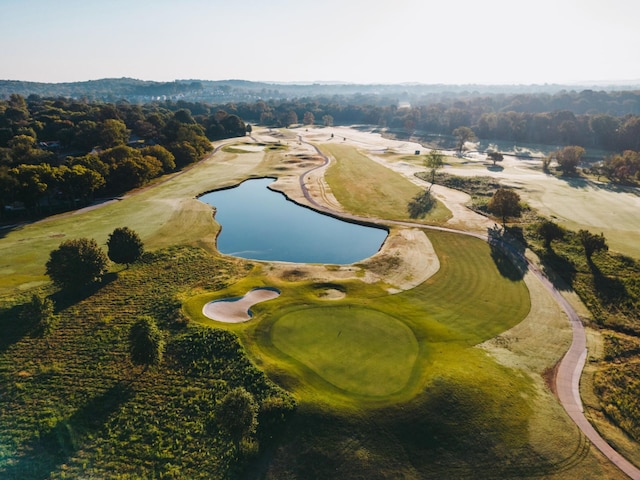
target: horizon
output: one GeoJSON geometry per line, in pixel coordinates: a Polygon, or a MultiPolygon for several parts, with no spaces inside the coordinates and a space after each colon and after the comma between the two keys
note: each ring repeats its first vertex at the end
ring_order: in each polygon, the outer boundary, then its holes
{"type": "Polygon", "coordinates": [[[640,32],[634,25],[640,13],[640,4],[632,0],[612,0],[604,4],[595,0],[546,0],[523,5],[503,0],[488,0],[482,4],[466,0],[452,4],[425,5],[418,0],[399,0],[393,4],[364,8],[354,0],[328,0],[321,4],[306,4],[289,0],[275,0],[268,5],[258,0],[245,0],[241,9],[218,1],[190,0],[159,0],[151,7],[123,0],[114,0],[108,4],[70,0],[52,3],[45,0],[6,0],[0,3],[0,40],[6,46],[0,54],[0,79],[47,83],[71,83],[105,79],[129,78],[166,83],[183,79],[232,79],[275,84],[302,84],[325,83],[376,85],[420,84],[425,85],[568,85],[637,83],[640,79],[640,32]]]}

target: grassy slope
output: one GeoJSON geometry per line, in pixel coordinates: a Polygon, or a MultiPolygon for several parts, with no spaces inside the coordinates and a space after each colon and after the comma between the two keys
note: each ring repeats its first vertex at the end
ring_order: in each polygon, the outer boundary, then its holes
{"type": "MultiPolygon", "coordinates": [[[[412,199],[423,190],[399,174],[373,161],[361,153],[354,147],[346,145],[322,144],[321,149],[333,156],[336,160],[326,172],[326,180],[330,184],[332,192],[339,202],[352,213],[386,219],[408,219],[407,206],[412,199]]],[[[446,222],[451,215],[447,208],[438,201],[435,208],[421,222],[440,224],[446,222]]]]}

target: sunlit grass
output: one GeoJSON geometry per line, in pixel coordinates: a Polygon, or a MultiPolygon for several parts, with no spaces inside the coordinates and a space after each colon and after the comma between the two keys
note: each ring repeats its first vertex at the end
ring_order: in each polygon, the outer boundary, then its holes
{"type": "MultiPolygon", "coordinates": [[[[348,211],[360,215],[377,217],[385,219],[409,219],[407,207],[410,201],[418,194],[424,190],[398,173],[377,163],[358,151],[355,147],[344,145],[322,144],[321,149],[333,156],[336,160],[327,171],[325,177],[331,188],[333,194],[348,211]]],[[[451,217],[451,213],[440,202],[436,202],[435,208],[420,221],[424,223],[443,223],[451,217]]]]}

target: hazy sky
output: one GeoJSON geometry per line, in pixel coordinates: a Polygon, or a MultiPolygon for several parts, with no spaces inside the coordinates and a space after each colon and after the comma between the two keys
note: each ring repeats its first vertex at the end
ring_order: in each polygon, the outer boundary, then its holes
{"type": "Polygon", "coordinates": [[[500,0],[377,0],[99,0],[0,0],[0,79],[58,82],[124,77],[163,81],[179,79],[282,81],[339,81],[363,83],[396,83],[403,82],[438,83],[525,84],[640,79],[640,0],[540,0],[534,1],[500,0]]]}

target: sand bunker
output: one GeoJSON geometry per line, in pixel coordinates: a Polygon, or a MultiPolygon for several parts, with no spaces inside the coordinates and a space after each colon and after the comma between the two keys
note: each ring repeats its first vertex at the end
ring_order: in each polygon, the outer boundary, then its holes
{"type": "Polygon", "coordinates": [[[203,314],[210,319],[227,323],[238,323],[245,322],[251,319],[252,314],[249,308],[255,304],[273,299],[279,296],[280,292],[275,288],[258,288],[251,290],[241,297],[232,298],[217,300],[207,303],[203,308],[203,314]]]}

